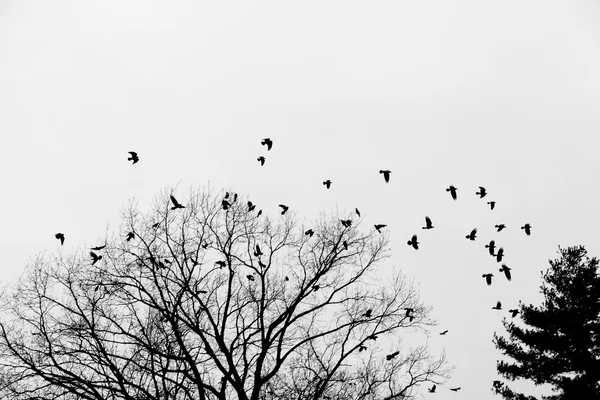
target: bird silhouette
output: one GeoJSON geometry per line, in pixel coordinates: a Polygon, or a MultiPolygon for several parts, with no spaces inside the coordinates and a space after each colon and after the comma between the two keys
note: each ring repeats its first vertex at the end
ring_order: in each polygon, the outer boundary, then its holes
{"type": "Polygon", "coordinates": [[[448,330],[444,330],[446,331],[440,332],[440,335],[446,335],[448,332],[448,330]]]}
{"type": "Polygon", "coordinates": [[[102,259],[102,255],[97,255],[96,253],[92,252],[90,252],[90,256],[91,256],[93,261],[92,264],[93,265],[98,261],[101,259],[102,259]]]}
{"type": "Polygon", "coordinates": [[[485,248],[488,248],[489,253],[491,256],[495,256],[494,252],[495,248],[495,241],[493,240],[491,240],[488,245],[485,245],[485,248]]]}
{"type": "Polygon", "coordinates": [[[494,275],[490,273],[486,274],[482,274],[482,277],[486,279],[486,282],[488,286],[492,284],[492,278],[494,275]]]}
{"type": "Polygon", "coordinates": [[[509,309],[511,310],[507,310],[511,313],[512,318],[514,318],[519,312],[519,310],[515,309],[509,309]]]}
{"type": "Polygon", "coordinates": [[[272,147],[273,143],[271,139],[270,138],[266,138],[261,141],[261,145],[266,145],[267,147],[267,151],[270,151],[272,147]]]}
{"type": "Polygon", "coordinates": [[[223,199],[222,202],[222,206],[223,210],[227,210],[229,209],[231,205],[227,200],[223,199]]]}
{"type": "Polygon", "coordinates": [[[450,390],[456,392],[460,390],[461,388],[462,387],[457,387],[455,388],[450,388],[450,390]]]}
{"type": "Polygon", "coordinates": [[[454,200],[457,200],[457,188],[451,185],[446,190],[448,193],[449,191],[451,195],[454,200]]]}
{"type": "Polygon", "coordinates": [[[417,240],[417,234],[413,235],[411,239],[406,243],[411,246],[416,250],[418,250],[418,246],[419,242],[417,240]]]}
{"type": "Polygon", "coordinates": [[[490,209],[493,210],[495,208],[496,202],[494,201],[490,201],[486,203],[489,205],[490,205],[490,209]]]}
{"type": "Polygon", "coordinates": [[[405,318],[409,318],[409,321],[412,322],[414,318],[415,317],[411,314],[415,311],[414,310],[413,308],[404,308],[405,312],[406,310],[405,317],[405,318]]]}
{"type": "Polygon", "coordinates": [[[380,233],[381,233],[381,229],[387,226],[388,225],[382,224],[375,224],[374,226],[376,230],[380,233]]]}
{"type": "Polygon", "coordinates": [[[477,228],[476,228],[472,230],[469,235],[466,235],[466,238],[472,241],[474,241],[476,238],[477,228]]]}
{"type": "Polygon", "coordinates": [[[265,157],[263,156],[261,156],[257,158],[257,162],[258,161],[260,162],[261,166],[264,166],[265,161],[265,157]]]}
{"type": "Polygon", "coordinates": [[[92,247],[91,250],[99,251],[105,248],[106,246],[107,245],[104,245],[100,246],[92,247]]]}
{"type": "Polygon", "coordinates": [[[228,193],[230,192],[226,192],[224,196],[225,199],[228,199],[230,194],[228,193]]]}
{"type": "Polygon", "coordinates": [[[283,215],[288,211],[289,207],[285,205],[281,204],[278,206],[282,208],[281,215],[283,215]]]}
{"type": "Polygon", "coordinates": [[[436,386],[435,384],[430,388],[427,390],[431,393],[435,393],[436,391],[436,386]]]}
{"type": "Polygon", "coordinates": [[[313,229],[307,229],[309,230],[305,231],[305,235],[309,235],[307,236],[312,237],[314,233],[313,229]]]}
{"type": "Polygon", "coordinates": [[[347,220],[340,220],[341,222],[344,227],[349,228],[351,226],[351,222],[353,222],[349,219],[347,220]]]}
{"type": "Polygon", "coordinates": [[[363,316],[369,318],[372,316],[372,312],[373,310],[371,309],[369,309],[363,313],[363,316]]]}
{"type": "Polygon", "coordinates": [[[501,310],[502,308],[500,300],[499,302],[498,300],[495,307],[492,307],[492,309],[497,310],[501,310]]]}
{"type": "Polygon", "coordinates": [[[226,266],[226,262],[222,260],[218,260],[220,261],[216,261],[215,264],[219,266],[219,268],[222,268],[226,266]]]}
{"type": "Polygon", "coordinates": [[[368,349],[367,348],[367,347],[363,345],[360,345],[359,348],[359,352],[361,352],[368,349]]]}
{"type": "Polygon", "coordinates": [[[375,334],[371,334],[371,335],[367,337],[367,339],[375,341],[377,340],[377,336],[375,334]]]}
{"type": "Polygon", "coordinates": [[[258,210],[260,211],[258,212],[256,218],[257,216],[257,218],[261,216],[262,212],[262,210],[258,210]]]}
{"type": "Polygon", "coordinates": [[[511,278],[511,271],[510,273],[511,268],[507,267],[504,263],[502,266],[503,267],[499,269],[500,272],[504,272],[505,275],[508,281],[509,280],[510,282],[511,278]]]}
{"type": "Polygon", "coordinates": [[[504,249],[501,247],[498,251],[496,255],[496,258],[497,262],[501,262],[504,255],[504,249]]]}
{"type": "Polygon", "coordinates": [[[382,174],[383,174],[385,182],[388,183],[389,183],[390,176],[391,172],[390,170],[380,170],[379,173],[382,174]]]}
{"type": "Polygon", "coordinates": [[[479,188],[480,190],[474,194],[481,196],[479,197],[481,198],[485,197],[487,193],[485,188],[480,186],[479,188]]]}
{"type": "Polygon", "coordinates": [[[499,224],[494,226],[496,227],[494,228],[497,228],[497,232],[499,232],[506,228],[506,225],[504,224],[499,224]]]}
{"type": "Polygon", "coordinates": [[[529,236],[531,233],[530,228],[531,230],[531,225],[528,223],[527,223],[520,229],[524,229],[526,234],[529,236]]]}
{"type": "Polygon", "coordinates": [[[128,242],[133,239],[134,239],[135,236],[133,232],[129,232],[126,237],[126,241],[128,241],[128,242]]]}
{"type": "Polygon", "coordinates": [[[318,291],[320,288],[320,286],[316,284],[313,286],[314,291],[318,291]]]}
{"type": "Polygon", "coordinates": [[[252,212],[256,207],[251,201],[248,201],[247,206],[248,204],[248,212],[252,212]]]}
{"type": "Polygon", "coordinates": [[[431,229],[435,227],[432,224],[432,222],[429,216],[427,216],[425,217],[426,225],[425,227],[422,227],[422,229],[431,229]]]}
{"type": "Polygon", "coordinates": [[[327,189],[330,189],[331,183],[332,183],[331,180],[327,180],[323,182],[323,185],[325,185],[327,189]]]}
{"type": "Polygon", "coordinates": [[[358,216],[359,218],[361,216],[360,212],[357,207],[356,209],[355,207],[355,212],[358,216]]]}
{"type": "Polygon", "coordinates": [[[184,208],[186,207],[184,206],[179,203],[178,202],[172,194],[170,197],[170,198],[173,204],[173,208],[172,206],[171,209],[172,210],[184,208]]]}
{"type": "Polygon", "coordinates": [[[247,279],[251,281],[254,281],[255,279],[256,278],[252,275],[246,275],[247,279]]]}
{"type": "Polygon", "coordinates": [[[258,244],[256,244],[255,249],[256,249],[254,253],[255,258],[256,257],[260,257],[259,256],[263,255],[263,254],[258,244]]]}
{"type": "Polygon", "coordinates": [[[342,244],[345,250],[348,250],[348,244],[346,240],[344,240],[342,244]]]}
{"type": "Polygon", "coordinates": [[[56,233],[55,236],[55,238],[60,240],[62,246],[64,244],[65,238],[64,234],[62,233],[56,233]]]}
{"type": "Polygon", "coordinates": [[[131,161],[132,161],[132,165],[137,163],[139,160],[138,154],[136,152],[132,151],[129,152],[129,153],[131,156],[126,160],[131,161]]]}
{"type": "Polygon", "coordinates": [[[399,353],[401,352],[397,351],[395,352],[394,352],[388,355],[386,355],[386,360],[389,361],[390,361],[398,355],[399,355],[399,353]]]}

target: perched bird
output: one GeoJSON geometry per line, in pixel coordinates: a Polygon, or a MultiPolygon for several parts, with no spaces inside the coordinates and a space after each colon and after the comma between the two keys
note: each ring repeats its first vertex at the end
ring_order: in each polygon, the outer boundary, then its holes
{"type": "Polygon", "coordinates": [[[254,211],[253,210],[257,207],[250,201],[248,201],[248,212],[254,211]]]}
{"type": "Polygon", "coordinates": [[[469,235],[466,235],[466,238],[472,241],[474,241],[476,238],[477,228],[476,228],[472,230],[469,235]]]}
{"type": "Polygon", "coordinates": [[[382,224],[375,224],[374,226],[376,230],[380,233],[381,233],[381,229],[387,226],[388,225],[382,224]]]}
{"type": "Polygon", "coordinates": [[[325,185],[327,189],[330,189],[331,183],[332,183],[331,180],[327,180],[323,182],[323,185],[325,185]]]}
{"type": "Polygon", "coordinates": [[[509,309],[511,310],[507,310],[511,313],[512,318],[514,318],[519,312],[519,310],[515,309],[509,309]]]}
{"type": "Polygon", "coordinates": [[[404,308],[406,312],[405,315],[406,318],[409,318],[409,321],[412,322],[414,318],[415,317],[411,314],[415,311],[414,310],[413,308],[404,308]]]}
{"type": "Polygon", "coordinates": [[[342,244],[345,250],[348,250],[348,244],[346,240],[344,240],[342,244]]]}
{"type": "Polygon", "coordinates": [[[216,261],[215,264],[216,264],[220,267],[218,268],[222,268],[226,266],[226,262],[222,260],[218,260],[220,261],[216,261]]]}
{"type": "Polygon", "coordinates": [[[490,209],[493,210],[495,207],[496,202],[494,201],[490,201],[486,203],[489,205],[490,205],[490,209]]]}
{"type": "Polygon", "coordinates": [[[493,240],[491,240],[488,245],[485,245],[485,248],[488,248],[489,253],[491,256],[495,256],[494,252],[495,248],[495,241],[493,240]]]}
{"type": "Polygon", "coordinates": [[[267,146],[267,150],[270,151],[272,147],[273,143],[271,139],[270,138],[266,138],[261,141],[261,145],[265,145],[267,146]]]}
{"type": "Polygon", "coordinates": [[[524,229],[526,234],[529,236],[531,232],[530,229],[531,229],[531,225],[528,223],[527,223],[520,229],[524,229]]]}
{"type": "Polygon", "coordinates": [[[233,202],[236,202],[238,198],[238,194],[236,193],[234,193],[233,202]]]}
{"type": "Polygon", "coordinates": [[[312,237],[314,233],[313,229],[307,229],[309,230],[305,231],[305,235],[309,235],[307,236],[312,237]]]}
{"type": "Polygon", "coordinates": [[[262,212],[262,210],[259,210],[258,214],[257,212],[257,218],[261,216],[262,212]]]}
{"type": "Polygon", "coordinates": [[[223,210],[228,210],[231,205],[228,201],[224,199],[223,201],[222,199],[222,206],[223,210]]]}
{"type": "Polygon", "coordinates": [[[349,228],[351,226],[351,222],[353,222],[349,219],[347,220],[340,220],[341,222],[344,227],[349,228]]]}
{"type": "Polygon", "coordinates": [[[283,215],[288,211],[289,207],[285,205],[281,204],[278,206],[282,208],[281,215],[283,215]]]}
{"type": "Polygon", "coordinates": [[[318,291],[320,288],[320,286],[316,284],[313,286],[314,291],[318,291]]]}
{"type": "Polygon", "coordinates": [[[494,228],[497,228],[497,232],[499,232],[506,228],[506,225],[504,224],[499,224],[494,226],[496,227],[494,228]]]}
{"type": "Polygon", "coordinates": [[[261,268],[264,269],[266,268],[266,265],[260,260],[259,259],[258,263],[261,268]]]}
{"type": "Polygon", "coordinates": [[[510,282],[511,278],[511,274],[510,272],[511,268],[508,267],[504,264],[502,264],[502,268],[499,269],[500,272],[504,272],[505,275],[508,281],[509,280],[510,282]]]}
{"type": "Polygon", "coordinates": [[[130,241],[130,240],[134,239],[135,236],[133,232],[129,232],[126,237],[126,241],[130,241]]]}
{"type": "Polygon", "coordinates": [[[257,243],[255,247],[256,249],[254,253],[254,256],[257,257],[262,256],[263,254],[258,244],[257,243]]]}
{"type": "Polygon", "coordinates": [[[227,199],[228,199],[230,194],[228,193],[230,192],[226,192],[224,198],[227,199]]]}
{"type": "Polygon", "coordinates": [[[495,307],[492,307],[492,309],[497,310],[501,310],[502,308],[500,300],[499,302],[498,300],[495,307]]]}
{"type": "Polygon", "coordinates": [[[444,330],[446,331],[440,332],[440,335],[446,335],[448,332],[448,330],[444,330]]]}
{"type": "Polygon", "coordinates": [[[138,162],[139,160],[139,158],[136,152],[132,151],[129,152],[129,153],[131,156],[126,160],[130,161],[134,161],[132,163],[132,165],[138,162]]]}
{"type": "Polygon", "coordinates": [[[497,251],[496,258],[497,262],[501,262],[504,255],[504,251],[502,247],[497,251]]]}
{"type": "Polygon", "coordinates": [[[367,347],[363,345],[360,345],[359,348],[359,352],[361,352],[368,349],[367,348],[367,347]]]}
{"type": "Polygon", "coordinates": [[[431,393],[435,393],[436,389],[436,385],[435,384],[430,388],[427,390],[431,393]]]}
{"type": "Polygon", "coordinates": [[[460,390],[461,388],[462,387],[457,387],[455,388],[450,388],[450,390],[456,392],[460,390]]]}
{"type": "Polygon", "coordinates": [[[64,234],[62,233],[57,233],[56,235],[55,233],[55,238],[60,240],[62,246],[64,244],[65,238],[64,234]]]}
{"type": "Polygon", "coordinates": [[[411,239],[406,243],[411,246],[416,250],[418,250],[418,246],[419,242],[417,240],[417,234],[413,235],[411,239]]]}
{"type": "Polygon", "coordinates": [[[98,261],[101,259],[102,259],[102,255],[97,255],[96,253],[92,252],[90,252],[90,256],[91,256],[93,261],[92,264],[93,265],[98,261]]]}
{"type": "Polygon", "coordinates": [[[388,183],[389,183],[390,176],[391,172],[390,170],[380,170],[379,173],[382,174],[383,174],[385,182],[388,183]]]}
{"type": "Polygon", "coordinates": [[[448,193],[449,191],[451,195],[454,200],[457,200],[457,188],[451,185],[446,190],[448,193]]]}
{"type": "Polygon", "coordinates": [[[482,277],[486,279],[486,282],[488,286],[492,284],[492,280],[493,274],[489,273],[487,274],[482,274],[482,277]]]}
{"type": "Polygon", "coordinates": [[[377,336],[374,334],[373,334],[369,336],[368,335],[367,339],[375,341],[377,340],[377,336]]]}
{"type": "Polygon", "coordinates": [[[357,207],[356,209],[355,207],[355,212],[358,216],[359,218],[361,216],[360,212],[357,207]]]}
{"type": "Polygon", "coordinates": [[[256,278],[252,275],[246,275],[247,279],[251,281],[254,281],[255,279],[256,278]]]}
{"type": "Polygon", "coordinates": [[[479,189],[480,189],[477,193],[476,191],[476,195],[479,195],[481,199],[482,198],[485,197],[487,193],[485,188],[480,186],[479,189]]]}
{"type": "Polygon", "coordinates": [[[99,251],[105,248],[106,246],[107,245],[104,245],[100,246],[92,247],[91,250],[99,251]]]}
{"type": "Polygon", "coordinates": [[[364,314],[363,312],[363,316],[369,318],[372,316],[372,311],[373,311],[372,309],[368,309],[364,314]]]}
{"type": "Polygon", "coordinates": [[[422,229],[430,229],[434,228],[431,221],[430,217],[427,216],[425,217],[426,225],[425,227],[422,227],[422,229]]]}
{"type": "Polygon", "coordinates": [[[173,204],[173,208],[172,206],[171,209],[172,210],[184,208],[186,207],[184,206],[179,203],[178,202],[172,194],[170,197],[170,198],[173,204]]]}
{"type": "Polygon", "coordinates": [[[263,156],[261,156],[257,158],[257,162],[258,161],[260,162],[261,166],[264,166],[265,161],[265,157],[263,156]]]}
{"type": "Polygon", "coordinates": [[[389,361],[396,357],[401,352],[397,351],[395,352],[394,352],[388,355],[386,355],[386,360],[389,361]]]}

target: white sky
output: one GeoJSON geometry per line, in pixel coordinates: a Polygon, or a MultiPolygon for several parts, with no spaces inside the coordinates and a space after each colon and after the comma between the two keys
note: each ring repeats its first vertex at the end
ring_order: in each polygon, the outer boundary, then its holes
{"type": "Polygon", "coordinates": [[[551,0],[307,1],[215,2],[197,1],[51,1],[7,0],[0,2],[0,174],[4,191],[0,206],[5,211],[0,232],[3,262],[0,279],[17,278],[31,255],[60,250],[54,234],[61,230],[67,237],[63,251],[91,245],[120,223],[120,211],[134,195],[144,207],[165,185],[177,185],[182,203],[190,185],[210,185],[244,193],[273,216],[283,202],[308,221],[322,211],[360,208],[369,223],[387,223],[392,234],[393,256],[386,268],[400,268],[418,281],[423,300],[434,306],[434,316],[449,333],[440,338],[434,330],[430,342],[434,348],[445,347],[450,361],[458,366],[448,386],[463,386],[457,395],[438,387],[439,394],[422,397],[497,399],[490,391],[499,354],[492,343],[492,332],[502,330],[500,317],[508,313],[490,310],[498,299],[509,310],[520,301],[539,302],[540,273],[556,255],[557,246],[585,245],[592,256],[600,256],[597,238],[600,159],[600,4],[596,1],[551,0]],[[507,264],[513,268],[513,281],[508,284],[483,246],[493,237],[505,250],[507,264]],[[405,244],[413,233],[420,233],[421,250],[415,251],[405,244]],[[459,200],[454,203],[444,189],[452,183],[459,188],[459,200]],[[125,160],[130,149],[139,152],[140,162],[133,167],[125,160]],[[378,169],[392,169],[391,183],[385,185],[378,169]],[[420,230],[428,214],[437,228],[428,232],[420,230]],[[472,243],[463,237],[477,226],[480,238],[472,243]],[[497,275],[489,288],[480,275],[488,271],[497,275]],[[268,154],[259,141],[266,136],[275,141],[268,154]],[[482,184],[490,193],[483,201],[474,194],[482,184]],[[530,238],[518,228],[527,221],[533,226],[530,238]],[[506,222],[508,229],[496,235],[493,225],[506,222]],[[329,192],[320,183],[327,178],[334,182],[329,192]],[[268,158],[262,169],[255,158],[261,154],[268,158]],[[490,212],[485,201],[497,200],[497,208],[490,212]]]}

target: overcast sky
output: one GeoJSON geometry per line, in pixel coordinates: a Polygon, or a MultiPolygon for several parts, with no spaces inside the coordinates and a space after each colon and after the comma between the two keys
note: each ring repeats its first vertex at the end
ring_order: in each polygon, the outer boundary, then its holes
{"type": "Polygon", "coordinates": [[[177,186],[183,202],[190,186],[210,185],[246,194],[272,216],[283,202],[308,221],[323,211],[361,209],[368,223],[387,223],[391,233],[393,256],[386,264],[415,278],[424,301],[431,304],[445,338],[432,331],[431,346],[445,349],[456,370],[448,385],[463,387],[457,395],[440,387],[436,396],[423,391],[423,398],[498,399],[490,392],[498,356],[491,339],[507,312],[490,310],[499,299],[507,310],[519,302],[539,302],[540,273],[557,254],[558,246],[585,245],[591,256],[600,256],[598,233],[600,121],[600,4],[596,1],[571,0],[287,1],[51,1],[5,0],[0,2],[0,174],[4,195],[0,197],[2,258],[0,277],[5,281],[19,276],[30,256],[60,250],[54,233],[66,233],[65,252],[92,245],[120,223],[120,212],[134,195],[144,208],[165,185],[177,186]],[[513,282],[507,282],[483,245],[493,238],[505,249],[505,261],[513,270],[513,282]],[[417,252],[405,244],[414,232],[420,235],[421,247],[417,252]],[[127,160],[127,151],[137,151],[141,161],[133,167],[127,160]],[[456,203],[445,190],[451,183],[459,188],[456,203]],[[423,232],[425,214],[432,218],[435,230],[423,232]],[[495,273],[494,285],[487,287],[480,274],[495,273]],[[481,201],[475,194],[479,185],[487,187],[489,195],[481,201]],[[274,139],[269,153],[259,143],[264,136],[274,139]],[[464,238],[472,228],[480,228],[475,243],[464,238]],[[388,185],[378,173],[381,168],[393,171],[388,185]],[[530,222],[533,234],[527,237],[519,227],[530,222]],[[494,224],[506,223],[507,230],[495,234],[494,224]],[[264,168],[255,159],[260,155],[267,156],[264,168]],[[322,186],[325,178],[333,181],[330,191],[322,186]],[[497,200],[496,210],[489,211],[488,200],[497,200]]]}

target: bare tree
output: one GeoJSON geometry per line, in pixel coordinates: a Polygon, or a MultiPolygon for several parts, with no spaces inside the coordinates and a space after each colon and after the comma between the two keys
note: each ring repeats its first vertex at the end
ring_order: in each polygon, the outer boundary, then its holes
{"type": "Polygon", "coordinates": [[[361,230],[360,220],[340,224],[340,217],[322,217],[312,227],[299,226],[292,211],[273,220],[252,210],[241,200],[226,199],[207,190],[192,192],[182,208],[172,209],[167,190],[156,200],[152,211],[143,214],[133,202],[124,213],[124,222],[119,235],[107,238],[107,247],[95,252],[103,258],[96,261],[86,254],[42,256],[30,264],[18,283],[6,289],[1,296],[0,347],[0,393],[12,399],[243,399],[413,399],[420,383],[448,378],[444,355],[431,357],[425,345],[402,352],[387,360],[384,350],[399,351],[401,332],[426,329],[432,323],[412,284],[404,277],[383,278],[380,267],[390,253],[387,234],[361,230]],[[304,234],[310,227],[315,235],[304,234]]]}

